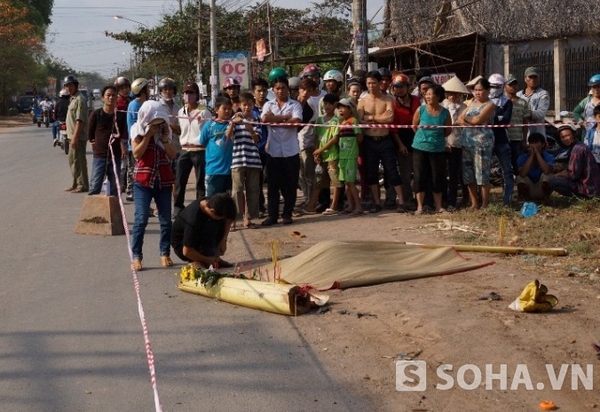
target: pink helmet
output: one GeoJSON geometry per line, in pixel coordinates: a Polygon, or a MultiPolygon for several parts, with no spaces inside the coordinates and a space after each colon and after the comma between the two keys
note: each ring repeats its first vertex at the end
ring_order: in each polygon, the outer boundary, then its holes
{"type": "Polygon", "coordinates": [[[227,89],[233,87],[240,87],[240,83],[235,79],[230,77],[228,78],[226,78],[223,84],[223,89],[227,89]]]}

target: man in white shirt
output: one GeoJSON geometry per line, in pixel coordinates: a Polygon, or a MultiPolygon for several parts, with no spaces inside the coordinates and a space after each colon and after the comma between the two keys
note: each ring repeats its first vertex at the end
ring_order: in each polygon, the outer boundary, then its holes
{"type": "Polygon", "coordinates": [[[212,115],[210,111],[204,107],[198,107],[198,101],[201,97],[199,88],[196,83],[187,83],[183,89],[184,99],[185,105],[178,111],[179,124],[181,132],[180,138],[180,142],[182,149],[177,161],[175,187],[175,196],[174,205],[176,214],[185,207],[184,203],[185,199],[185,191],[192,168],[194,168],[196,180],[196,199],[203,198],[205,194],[205,148],[199,144],[199,139],[200,131],[205,122],[211,119],[212,115]]]}
{"type": "MultiPolygon", "coordinates": [[[[277,223],[279,215],[279,200],[280,192],[284,199],[284,204],[282,216],[284,225],[293,223],[292,214],[296,199],[296,189],[298,184],[299,170],[299,145],[297,131],[297,127],[268,125],[268,140],[266,148],[267,157],[268,203],[268,217],[262,222],[262,226],[270,226],[277,223]]],[[[302,105],[289,97],[289,84],[286,77],[278,77],[272,81],[272,87],[275,99],[264,103],[261,120],[266,123],[300,123],[302,118],[302,105]]]]}

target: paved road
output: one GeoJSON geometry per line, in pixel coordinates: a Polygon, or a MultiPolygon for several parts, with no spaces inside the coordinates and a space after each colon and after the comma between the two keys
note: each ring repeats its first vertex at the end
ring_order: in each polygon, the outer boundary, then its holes
{"type": "MultiPolygon", "coordinates": [[[[0,411],[154,411],[149,376],[124,237],[103,237],[76,235],[73,230],[85,195],[62,192],[71,183],[66,156],[57,148],[51,148],[51,130],[26,127],[0,130],[0,251],[2,272],[0,283],[0,411]]],[[[141,291],[155,357],[159,390],[165,411],[360,411],[372,410],[363,400],[353,397],[330,376],[311,347],[305,342],[293,319],[238,307],[179,292],[176,288],[175,271],[158,268],[158,225],[155,219],[148,225],[144,264],[149,269],[140,273],[141,291]]],[[[127,205],[128,220],[133,221],[132,205],[127,205]]]]}

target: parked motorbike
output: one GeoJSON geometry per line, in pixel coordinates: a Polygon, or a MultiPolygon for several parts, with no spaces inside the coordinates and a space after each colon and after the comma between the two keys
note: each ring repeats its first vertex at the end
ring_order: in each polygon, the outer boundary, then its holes
{"type": "Polygon", "coordinates": [[[69,150],[70,142],[67,135],[67,130],[66,123],[64,122],[59,121],[59,138],[57,142],[55,142],[54,146],[58,145],[59,146],[63,149],[65,154],[68,155],[69,150]]]}

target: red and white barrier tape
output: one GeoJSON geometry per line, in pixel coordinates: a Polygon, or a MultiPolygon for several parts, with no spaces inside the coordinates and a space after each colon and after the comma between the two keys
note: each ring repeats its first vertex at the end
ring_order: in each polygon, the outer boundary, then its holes
{"type": "Polygon", "coordinates": [[[137,300],[138,312],[141,323],[147,358],[150,375],[150,380],[153,393],[155,408],[155,412],[163,412],[158,391],[153,353],[150,342],[148,329],[140,293],[140,285],[137,272],[133,267],[133,253],[131,248],[130,235],[123,203],[119,178],[117,172],[114,153],[112,149],[112,145],[109,142],[109,147],[111,154],[113,171],[117,188],[117,192],[121,214],[127,242],[127,246],[130,259],[135,292],[137,300]]]}
{"type": "MultiPolygon", "coordinates": [[[[289,123],[285,122],[279,123],[245,121],[243,122],[255,125],[260,125],[276,127],[303,127],[307,126],[316,127],[328,127],[381,129],[412,129],[414,125],[382,124],[366,124],[366,123],[354,125],[337,125],[306,123],[289,123]]],[[[576,126],[580,125],[580,122],[562,122],[560,123],[529,123],[525,124],[483,125],[452,125],[448,126],[444,125],[418,125],[417,128],[428,129],[461,128],[512,128],[521,127],[544,126],[551,125],[557,128],[563,125],[572,125],[576,126]]],[[[182,118],[189,119],[189,117],[185,116],[169,115],[169,117],[176,118],[182,118]]],[[[585,124],[594,124],[599,122],[590,121],[586,121],[585,124]]],[[[120,111],[118,112],[134,113],[138,112],[120,111]]]]}

